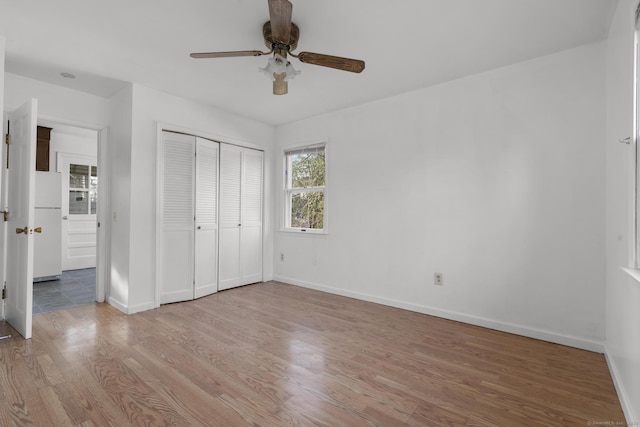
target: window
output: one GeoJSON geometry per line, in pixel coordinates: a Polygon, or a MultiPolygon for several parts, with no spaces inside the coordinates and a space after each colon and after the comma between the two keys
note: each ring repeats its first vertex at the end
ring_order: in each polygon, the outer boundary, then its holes
{"type": "Polygon", "coordinates": [[[324,145],[316,145],[287,150],[284,154],[285,158],[285,229],[304,232],[326,232],[326,162],[325,158],[326,150],[324,145]]]}
{"type": "Polygon", "coordinates": [[[97,188],[97,167],[88,165],[70,164],[69,167],[69,215],[79,215],[96,214],[97,188]]]}

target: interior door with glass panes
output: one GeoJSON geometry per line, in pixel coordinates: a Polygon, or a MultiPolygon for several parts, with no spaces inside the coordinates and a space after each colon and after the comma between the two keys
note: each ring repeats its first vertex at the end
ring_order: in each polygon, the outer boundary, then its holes
{"type": "Polygon", "coordinates": [[[73,270],[87,268],[92,268],[96,266],[96,236],[97,228],[96,217],[98,189],[97,157],[75,155],[63,153],[59,153],[58,162],[58,170],[62,175],[62,204],[61,208],[62,218],[62,270],[73,270]]]}

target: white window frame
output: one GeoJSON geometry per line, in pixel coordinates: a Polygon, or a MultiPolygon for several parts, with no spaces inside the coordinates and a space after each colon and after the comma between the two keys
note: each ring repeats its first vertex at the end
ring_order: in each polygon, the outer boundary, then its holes
{"type": "Polygon", "coordinates": [[[92,213],[91,206],[91,199],[92,193],[97,200],[98,190],[97,183],[95,189],[91,188],[91,180],[93,169],[96,168],[96,177],[98,180],[97,161],[79,161],[73,160],[73,163],[69,162],[69,175],[65,178],[68,182],[71,174],[71,165],[84,166],[88,166],[88,187],[84,188],[80,187],[71,187],[70,182],[66,197],[68,197],[72,191],[84,193],[88,199],[87,212],[81,213],[72,213],[69,208],[68,215],[79,218],[81,216],[89,218],[95,217],[97,213],[97,202],[96,205],[96,212],[92,213]]]}
{"type": "Polygon", "coordinates": [[[284,148],[282,157],[283,161],[283,184],[284,212],[282,218],[282,231],[304,234],[328,234],[328,170],[327,166],[328,162],[328,144],[324,142],[309,144],[284,148]],[[292,153],[305,150],[315,150],[321,148],[324,150],[325,158],[325,186],[299,188],[291,189],[291,176],[288,172],[290,167],[289,156],[292,153]],[[291,195],[309,192],[319,192],[323,193],[324,206],[323,217],[323,229],[308,229],[291,227],[291,195]]]}

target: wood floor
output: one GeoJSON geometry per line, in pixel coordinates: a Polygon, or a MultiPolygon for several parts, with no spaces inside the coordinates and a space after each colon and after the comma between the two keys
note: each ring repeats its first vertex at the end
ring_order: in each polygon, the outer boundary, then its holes
{"type": "Polygon", "coordinates": [[[603,355],[602,355],[275,282],[269,282],[221,292],[195,301],[164,306],[159,309],[128,316],[103,303],[34,316],[33,338],[27,342],[18,337],[0,341],[0,425],[75,426],[143,426],[166,425],[191,426],[448,426],[465,425],[498,426],[562,426],[625,422],[603,355]]]}

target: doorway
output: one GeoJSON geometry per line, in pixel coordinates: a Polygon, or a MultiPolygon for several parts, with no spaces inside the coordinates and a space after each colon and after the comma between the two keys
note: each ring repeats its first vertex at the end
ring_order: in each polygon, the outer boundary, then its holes
{"type": "Polygon", "coordinates": [[[96,268],[63,271],[57,280],[34,282],[33,287],[33,315],[93,304],[96,302],[96,268]]]}
{"type": "MultiPolygon", "coordinates": [[[[70,125],[45,121],[45,125],[51,129],[50,152],[50,171],[37,173],[45,175],[45,180],[57,182],[56,195],[57,203],[49,203],[58,207],[55,223],[43,228],[43,233],[34,239],[34,265],[33,314],[55,311],[95,303],[97,298],[96,283],[96,273],[98,178],[98,131],[70,125]],[[53,233],[57,233],[56,249],[44,251],[46,227],[53,233]],[[42,277],[37,275],[38,266],[46,263],[57,265],[57,269],[42,277]]],[[[38,193],[38,181],[36,181],[36,196],[38,193]]],[[[36,213],[38,213],[38,205],[36,201],[36,213]]]]}

